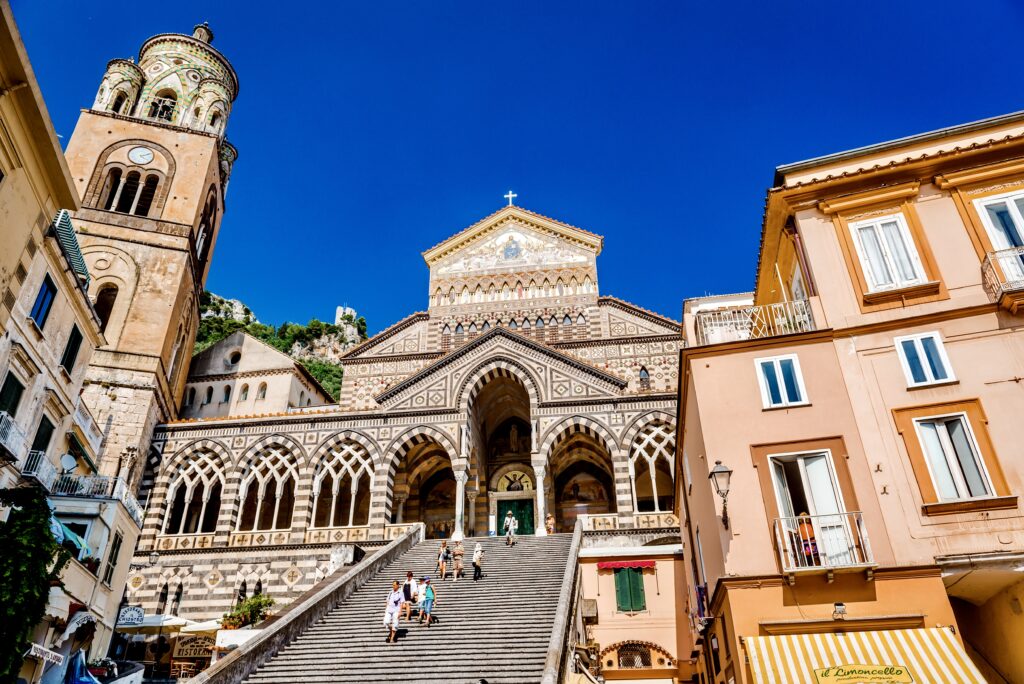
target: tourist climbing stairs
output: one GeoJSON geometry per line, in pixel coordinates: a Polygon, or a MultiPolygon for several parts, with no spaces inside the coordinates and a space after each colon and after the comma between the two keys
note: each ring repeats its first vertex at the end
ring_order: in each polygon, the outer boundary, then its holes
{"type": "Polygon", "coordinates": [[[521,684],[541,682],[573,540],[569,533],[541,537],[520,537],[513,548],[506,547],[503,538],[466,538],[465,578],[441,581],[435,571],[439,540],[422,541],[389,565],[247,678],[251,684],[324,684],[377,682],[467,684],[521,684]],[[430,576],[438,598],[434,613],[439,621],[431,626],[401,620],[397,644],[386,643],[387,633],[382,621],[392,580],[404,581],[408,569],[418,577],[430,576]],[[471,553],[478,540],[485,551],[484,580],[472,581],[471,553]]]}

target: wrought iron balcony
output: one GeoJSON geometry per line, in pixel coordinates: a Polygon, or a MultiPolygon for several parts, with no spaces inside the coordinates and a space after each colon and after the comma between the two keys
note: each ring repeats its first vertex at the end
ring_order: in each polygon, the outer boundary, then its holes
{"type": "Polygon", "coordinates": [[[1024,304],[1024,247],[1015,247],[988,253],[982,265],[983,278],[985,289],[995,301],[1012,312],[1017,313],[1024,304]]]}
{"type": "Polygon", "coordinates": [[[5,412],[0,411],[0,456],[6,456],[9,460],[20,462],[26,454],[27,440],[25,434],[17,424],[12,416],[5,412]]]}
{"type": "Polygon", "coordinates": [[[812,331],[816,329],[810,303],[806,300],[795,300],[791,301],[759,306],[747,306],[716,310],[700,311],[695,314],[696,345],[703,345],[770,337],[812,331]]]}
{"type": "Polygon", "coordinates": [[[88,407],[83,403],[80,400],[74,414],[74,421],[85,437],[94,455],[99,455],[102,446],[103,435],[88,407]]]}
{"type": "Polygon", "coordinates": [[[792,573],[806,571],[831,571],[845,569],[869,568],[875,565],[861,511],[835,514],[778,518],[773,522],[777,548],[784,573],[792,573]]]}
{"type": "Polygon", "coordinates": [[[19,470],[24,477],[29,477],[35,480],[47,490],[51,490],[56,479],[59,473],[56,468],[48,459],[45,452],[41,451],[29,451],[19,464],[19,470]]]}
{"type": "Polygon", "coordinates": [[[62,496],[92,498],[106,498],[120,501],[135,521],[141,527],[144,515],[144,510],[137,500],[131,493],[127,485],[122,479],[108,476],[88,476],[62,475],[57,478],[52,490],[53,494],[57,496],[62,496]]]}

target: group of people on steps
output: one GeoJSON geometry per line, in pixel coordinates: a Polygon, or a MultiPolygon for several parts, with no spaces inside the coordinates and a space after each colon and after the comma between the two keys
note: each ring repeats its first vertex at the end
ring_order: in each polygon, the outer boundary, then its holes
{"type": "MultiPolygon", "coordinates": [[[[383,623],[389,634],[387,641],[393,644],[396,640],[400,618],[403,612],[405,621],[410,622],[413,609],[419,612],[418,624],[424,624],[428,627],[438,620],[432,615],[433,609],[437,602],[437,593],[432,585],[430,576],[424,576],[417,580],[411,569],[407,574],[404,583],[397,580],[393,582],[391,591],[388,595],[383,623]]],[[[438,551],[436,569],[442,581],[446,580],[450,568],[454,584],[464,573],[465,548],[461,540],[449,547],[446,541],[442,541],[438,551]]],[[[510,510],[503,522],[502,529],[505,535],[507,546],[515,546],[518,521],[510,510]]],[[[473,582],[483,579],[482,567],[484,552],[481,543],[476,543],[471,559],[473,567],[473,582]]]]}

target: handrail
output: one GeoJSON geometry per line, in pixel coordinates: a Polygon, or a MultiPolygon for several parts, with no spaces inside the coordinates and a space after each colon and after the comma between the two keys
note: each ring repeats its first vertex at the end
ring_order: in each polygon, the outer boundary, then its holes
{"type": "Polygon", "coordinates": [[[298,599],[287,606],[266,629],[190,680],[190,684],[233,684],[243,681],[295,639],[321,620],[386,566],[424,539],[425,526],[418,522],[414,527],[379,551],[337,577],[325,580],[319,590],[312,591],[305,599],[298,599]]]}
{"type": "Polygon", "coordinates": [[[582,538],[582,522],[577,520],[575,524],[564,575],[559,595],[554,624],[547,651],[541,684],[560,684],[567,662],[564,656],[568,639],[568,632],[571,627],[573,592],[578,572],[578,556],[582,538]]]}
{"type": "Polygon", "coordinates": [[[703,345],[779,336],[814,331],[816,327],[810,302],[806,298],[765,305],[733,307],[725,309],[700,311],[695,314],[696,345],[703,345]]]}

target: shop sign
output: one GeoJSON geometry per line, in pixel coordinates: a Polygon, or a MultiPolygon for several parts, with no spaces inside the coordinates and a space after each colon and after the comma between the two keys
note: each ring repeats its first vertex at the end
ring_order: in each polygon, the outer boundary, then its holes
{"type": "Polygon", "coordinates": [[[209,658],[215,643],[214,639],[209,636],[181,636],[176,641],[173,653],[173,658],[209,658]]]}
{"type": "Polygon", "coordinates": [[[117,621],[117,626],[135,626],[143,624],[144,614],[144,609],[140,606],[125,606],[120,609],[117,621]]]}
{"type": "Polygon", "coordinates": [[[64,656],[34,643],[32,643],[26,656],[30,657],[59,666],[63,663],[64,656]]]}
{"type": "Polygon", "coordinates": [[[814,670],[817,684],[913,684],[915,680],[907,667],[900,665],[883,665],[849,664],[847,665],[833,666],[814,670]]]}

